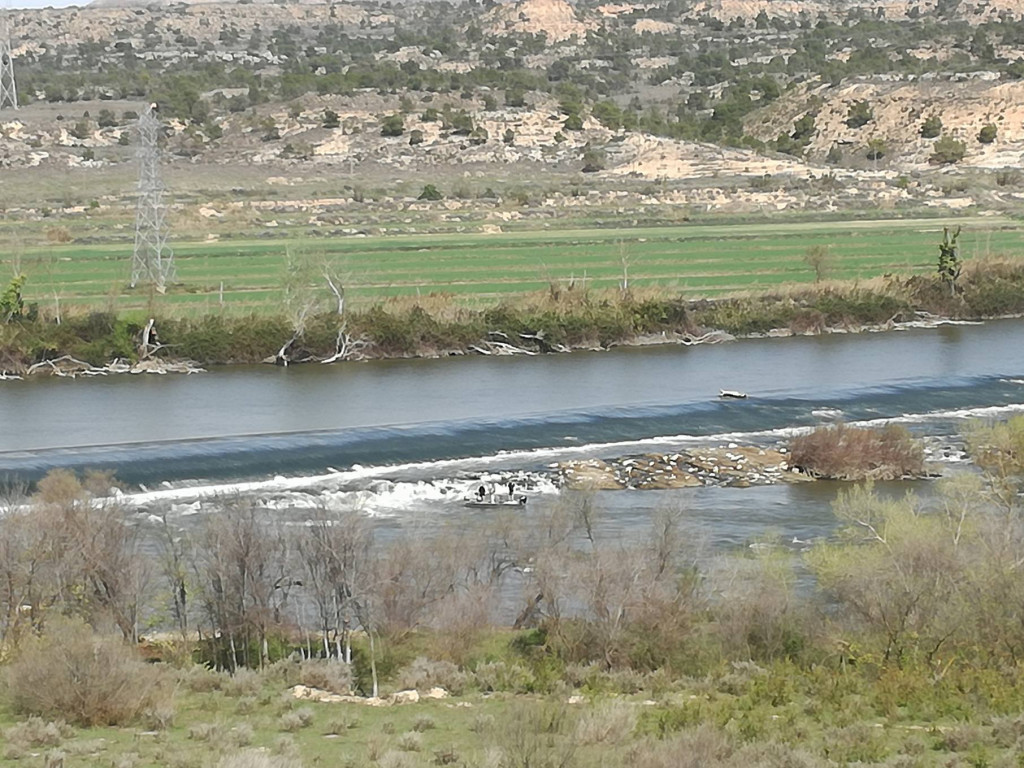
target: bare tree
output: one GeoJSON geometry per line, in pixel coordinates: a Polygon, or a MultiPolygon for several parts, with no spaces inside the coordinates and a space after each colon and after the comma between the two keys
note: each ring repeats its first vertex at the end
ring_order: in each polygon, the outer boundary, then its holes
{"type": "Polygon", "coordinates": [[[15,643],[27,629],[40,627],[50,609],[80,615],[95,626],[109,621],[116,625],[126,640],[137,640],[139,611],[145,597],[147,573],[141,553],[138,527],[128,523],[123,509],[108,500],[92,497],[72,472],[54,471],[38,483],[38,494],[28,503],[9,509],[0,523],[0,624],[5,642],[15,643]]]}
{"type": "Polygon", "coordinates": [[[207,518],[196,540],[193,564],[196,582],[207,619],[213,627],[216,644],[228,667],[265,665],[269,660],[269,632],[282,622],[289,595],[297,580],[291,571],[288,553],[288,539],[272,529],[249,498],[236,498],[227,501],[218,514],[207,518]]]}
{"type": "Polygon", "coordinates": [[[296,550],[303,567],[306,591],[316,605],[324,655],[329,658],[333,656],[349,664],[352,660],[351,641],[360,605],[366,601],[370,586],[369,581],[370,558],[373,545],[372,532],[364,516],[357,511],[336,512],[321,504],[315,511],[313,517],[297,536],[296,550]]]}

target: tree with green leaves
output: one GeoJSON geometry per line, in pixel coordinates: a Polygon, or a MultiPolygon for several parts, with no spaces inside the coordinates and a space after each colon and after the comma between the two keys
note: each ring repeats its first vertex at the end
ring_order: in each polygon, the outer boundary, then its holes
{"type": "Polygon", "coordinates": [[[591,110],[594,117],[601,125],[610,130],[620,130],[622,123],[622,111],[615,102],[608,100],[596,102],[591,110]]]}
{"type": "Polygon", "coordinates": [[[872,138],[867,143],[867,158],[872,161],[876,161],[883,158],[887,152],[887,145],[885,140],[881,138],[872,138]]]}
{"type": "Polygon", "coordinates": [[[960,275],[962,268],[962,263],[959,256],[957,241],[962,228],[958,225],[954,230],[944,226],[943,233],[943,241],[939,246],[940,254],[938,264],[938,273],[941,280],[949,285],[952,296],[956,293],[956,282],[960,275]]]}
{"type": "Polygon", "coordinates": [[[922,138],[929,139],[936,138],[941,134],[943,126],[941,119],[938,115],[932,115],[925,119],[920,128],[919,133],[922,138]]]}
{"type": "Polygon", "coordinates": [[[850,128],[861,128],[873,119],[873,110],[868,102],[863,100],[854,103],[849,107],[846,125],[850,128]]]}
{"type": "Polygon", "coordinates": [[[381,135],[385,137],[394,137],[401,136],[404,131],[404,119],[401,113],[395,113],[383,119],[381,123],[381,135]]]}
{"type": "Polygon", "coordinates": [[[24,303],[22,293],[22,289],[26,279],[25,274],[17,274],[10,282],[0,297],[0,321],[8,323],[24,314],[24,303]]]}
{"type": "Polygon", "coordinates": [[[604,170],[606,161],[605,153],[600,149],[587,144],[583,151],[582,158],[584,164],[582,168],[582,173],[592,173],[604,170]]]}
{"type": "Polygon", "coordinates": [[[997,128],[994,124],[990,123],[982,127],[978,135],[978,141],[983,144],[990,144],[994,142],[997,136],[997,128]]]}
{"type": "Polygon", "coordinates": [[[340,125],[340,119],[338,113],[330,109],[325,109],[323,116],[323,121],[322,126],[326,129],[337,129],[340,125]]]}
{"type": "Polygon", "coordinates": [[[444,196],[437,188],[434,184],[426,184],[418,197],[418,200],[431,201],[437,201],[442,200],[444,196]]]}
{"type": "Polygon", "coordinates": [[[808,247],[805,251],[803,258],[804,263],[814,271],[815,275],[815,283],[819,282],[825,278],[832,269],[833,258],[828,245],[820,244],[808,247]]]}

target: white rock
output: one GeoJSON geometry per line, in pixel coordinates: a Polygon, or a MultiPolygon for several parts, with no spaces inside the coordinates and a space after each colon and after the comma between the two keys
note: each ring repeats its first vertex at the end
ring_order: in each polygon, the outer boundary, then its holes
{"type": "Polygon", "coordinates": [[[396,692],[390,697],[390,701],[395,704],[410,703],[415,703],[420,700],[420,696],[417,690],[404,690],[396,692]]]}

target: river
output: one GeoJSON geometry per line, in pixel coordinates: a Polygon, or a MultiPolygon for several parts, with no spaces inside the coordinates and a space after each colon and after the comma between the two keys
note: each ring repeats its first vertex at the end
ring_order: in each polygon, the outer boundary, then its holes
{"type": "MultiPolygon", "coordinates": [[[[901,421],[931,441],[940,460],[951,437],[972,417],[995,417],[1024,409],[1024,320],[888,332],[744,340],[716,345],[669,345],[529,357],[477,357],[349,363],[333,366],[235,367],[195,376],[114,376],[81,380],[51,379],[0,383],[0,477],[33,480],[52,467],[111,469],[134,490],[150,491],[135,497],[140,509],[162,500],[184,515],[214,508],[213,492],[251,491],[283,515],[299,514],[317,500],[357,505],[387,526],[412,517],[449,522],[471,513],[460,500],[480,479],[497,482],[514,477],[543,504],[556,494],[548,464],[561,458],[622,455],[726,442],[775,443],[798,429],[838,417],[850,422],[901,421]],[[747,400],[719,400],[720,388],[746,391],[747,400]]],[[[812,485],[601,493],[607,527],[622,532],[637,532],[658,506],[681,506],[712,544],[733,546],[771,532],[799,541],[826,534],[833,526],[829,506],[837,486],[821,483],[812,485]]]]}

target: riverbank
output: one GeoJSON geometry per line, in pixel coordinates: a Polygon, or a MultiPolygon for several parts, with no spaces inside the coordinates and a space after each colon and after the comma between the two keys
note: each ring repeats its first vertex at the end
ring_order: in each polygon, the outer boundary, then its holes
{"type": "Polygon", "coordinates": [[[981,260],[966,265],[953,290],[938,277],[883,277],[864,282],[833,282],[713,300],[688,300],[659,291],[601,292],[583,289],[551,290],[483,309],[468,309],[443,296],[385,302],[361,311],[322,313],[308,318],[291,313],[237,317],[212,313],[191,318],[155,317],[153,323],[102,312],[64,317],[60,325],[43,313],[27,310],[0,327],[0,372],[8,376],[68,369],[46,363],[66,356],[76,368],[108,369],[117,360],[129,369],[141,361],[190,361],[192,367],[269,362],[283,365],[307,362],[475,355],[530,355],[656,343],[708,343],[736,337],[883,330],[924,323],[988,319],[1024,313],[1024,262],[981,260]]]}

